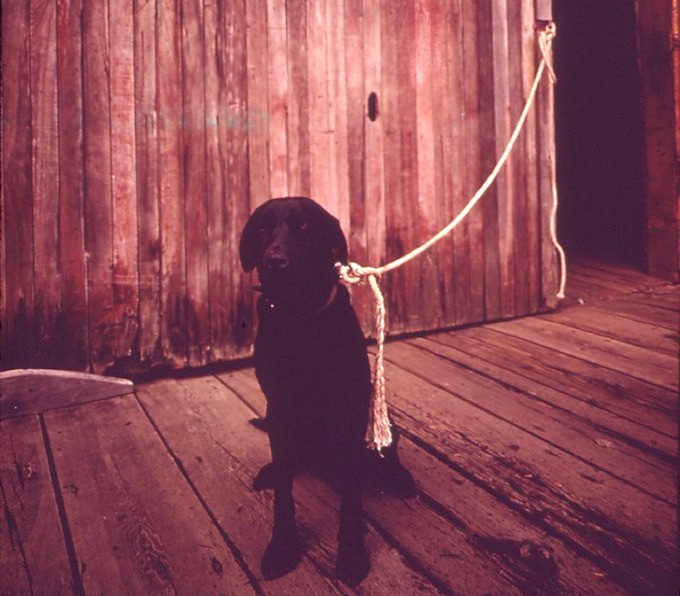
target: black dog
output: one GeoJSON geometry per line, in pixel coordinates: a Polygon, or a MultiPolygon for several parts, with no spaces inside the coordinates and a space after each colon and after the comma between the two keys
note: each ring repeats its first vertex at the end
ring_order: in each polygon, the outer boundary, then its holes
{"type": "Polygon", "coordinates": [[[267,412],[264,426],[269,435],[273,463],[262,469],[255,481],[255,488],[273,487],[275,491],[273,536],[262,558],[262,573],[268,580],[283,575],[298,565],[302,551],[296,529],[292,485],[294,473],[302,469],[310,469],[336,480],[341,499],[336,572],[339,578],[353,586],[367,575],[370,565],[363,539],[364,529],[361,510],[361,493],[367,475],[381,483],[381,487],[403,496],[415,494],[413,478],[399,463],[395,442],[379,456],[368,450],[364,442],[371,392],[370,371],[363,336],[346,289],[339,285],[335,262],[347,263],[347,244],[338,221],[312,199],[298,197],[270,200],[255,210],[244,228],[240,242],[240,258],[246,272],[257,267],[262,293],[258,303],[259,324],[255,345],[255,366],[258,379],[267,400],[267,412]]]}

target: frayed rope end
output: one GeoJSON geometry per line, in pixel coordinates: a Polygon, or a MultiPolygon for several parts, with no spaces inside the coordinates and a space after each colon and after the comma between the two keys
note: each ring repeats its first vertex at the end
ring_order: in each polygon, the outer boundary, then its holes
{"type": "Polygon", "coordinates": [[[384,348],[386,320],[384,299],[378,283],[379,269],[363,267],[355,263],[348,264],[336,263],[336,267],[341,281],[349,285],[361,284],[368,282],[374,295],[376,307],[375,311],[377,350],[375,357],[373,388],[373,392],[369,409],[369,420],[366,432],[365,439],[369,447],[380,452],[384,448],[390,446],[393,440],[386,401],[384,371],[384,348]]]}

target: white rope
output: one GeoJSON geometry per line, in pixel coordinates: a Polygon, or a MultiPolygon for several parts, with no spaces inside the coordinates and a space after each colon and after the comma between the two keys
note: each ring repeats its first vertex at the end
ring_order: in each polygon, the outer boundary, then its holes
{"type": "MultiPolygon", "coordinates": [[[[445,237],[465,218],[495,180],[508,158],[524,125],[544,71],[548,71],[551,83],[555,84],[556,78],[552,65],[551,45],[556,33],[555,23],[550,23],[540,32],[538,40],[542,58],[526,102],[506,147],[489,176],[457,216],[442,230],[418,247],[398,259],[377,268],[361,266],[351,261],[348,265],[336,263],[340,280],[350,285],[368,282],[373,292],[376,303],[376,319],[378,348],[375,359],[374,388],[366,439],[370,446],[378,450],[390,445],[392,441],[385,394],[384,366],[385,310],[384,299],[379,287],[379,276],[403,265],[421,254],[445,237]]],[[[555,168],[551,159],[551,178],[553,202],[550,218],[550,234],[560,258],[561,280],[557,298],[564,298],[564,289],[566,282],[566,259],[565,254],[557,239],[556,232],[556,215],[558,203],[555,168]]],[[[549,107],[552,115],[552,103],[549,107]]]]}
{"type": "Polygon", "coordinates": [[[369,420],[365,438],[368,444],[374,446],[379,452],[382,447],[388,447],[392,441],[392,436],[387,408],[385,387],[384,370],[385,311],[384,299],[380,290],[376,275],[369,275],[368,281],[375,297],[376,305],[377,337],[377,350],[374,375],[374,389],[369,416],[369,420]]]}

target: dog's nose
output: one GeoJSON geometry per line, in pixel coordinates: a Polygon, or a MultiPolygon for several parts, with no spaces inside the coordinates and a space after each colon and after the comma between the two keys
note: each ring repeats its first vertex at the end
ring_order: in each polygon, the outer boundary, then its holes
{"type": "Polygon", "coordinates": [[[279,252],[273,252],[265,256],[265,260],[264,260],[266,267],[274,269],[283,269],[289,265],[289,259],[285,255],[279,252]]]}

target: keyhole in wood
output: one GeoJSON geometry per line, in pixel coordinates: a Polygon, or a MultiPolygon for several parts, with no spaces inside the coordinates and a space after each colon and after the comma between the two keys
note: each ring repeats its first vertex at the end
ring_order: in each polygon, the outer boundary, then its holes
{"type": "Polygon", "coordinates": [[[373,122],[377,119],[378,113],[378,100],[376,92],[371,92],[368,97],[367,108],[367,113],[369,120],[373,122]]]}

